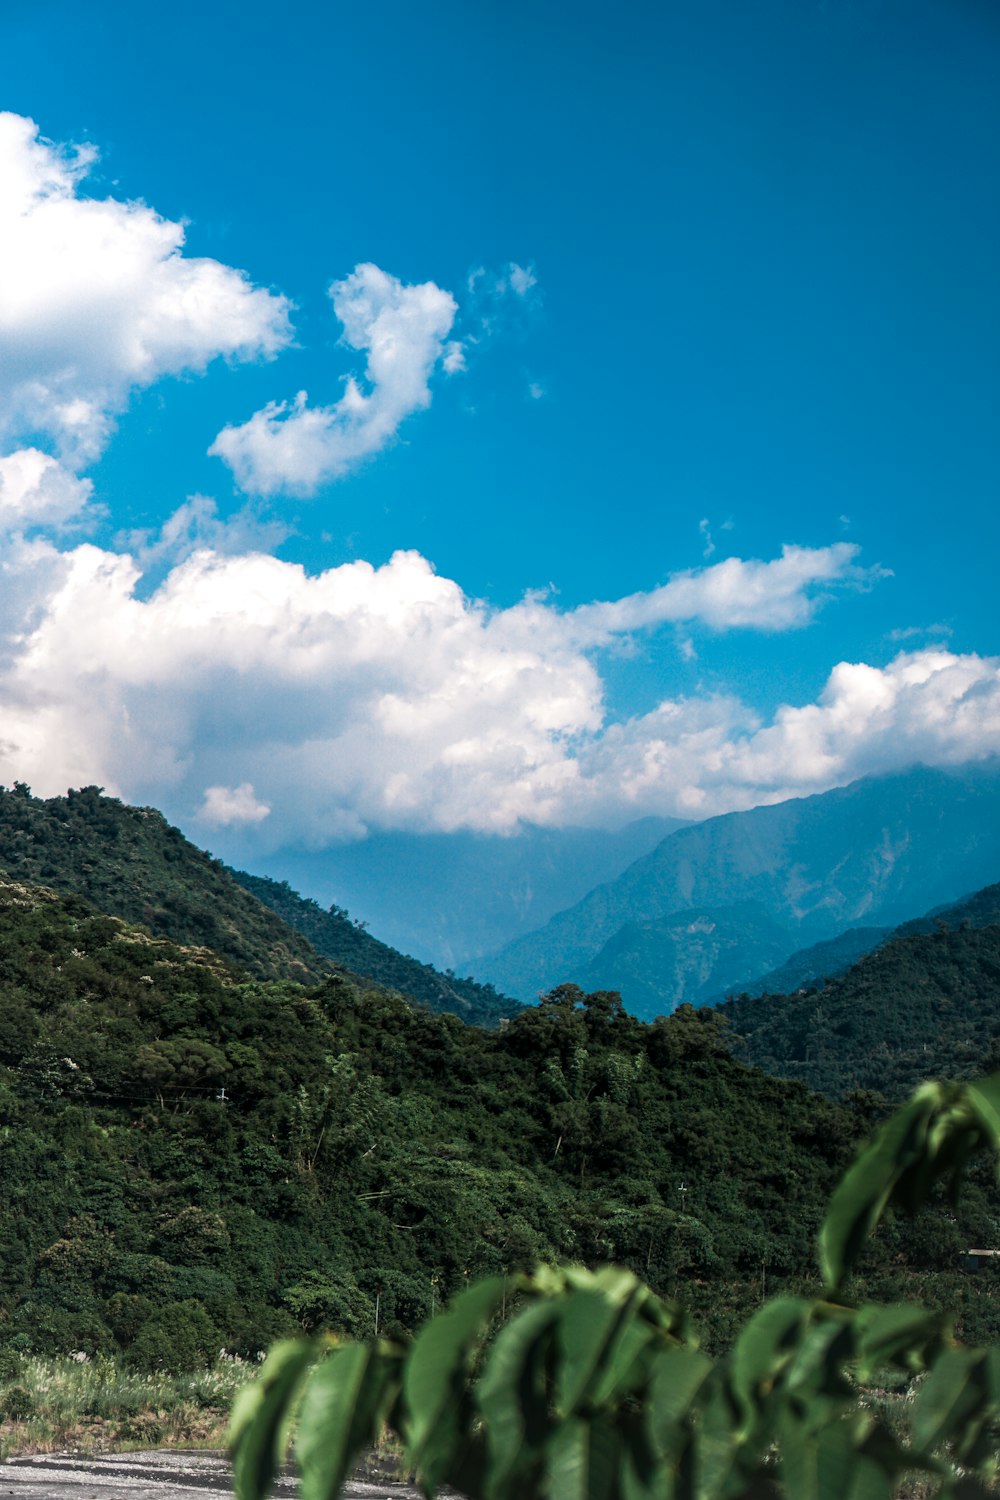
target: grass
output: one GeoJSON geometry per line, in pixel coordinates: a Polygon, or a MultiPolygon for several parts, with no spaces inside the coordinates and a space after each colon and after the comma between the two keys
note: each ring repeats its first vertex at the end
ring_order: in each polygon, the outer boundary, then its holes
{"type": "Polygon", "coordinates": [[[111,1360],[100,1356],[82,1363],[70,1358],[16,1357],[5,1353],[0,1368],[0,1461],[26,1454],[69,1452],[85,1455],[150,1447],[218,1448],[224,1446],[231,1402],[239,1388],[255,1375],[258,1365],[225,1356],[210,1368],[178,1376],[165,1373],[141,1374],[122,1370],[111,1360]]]}

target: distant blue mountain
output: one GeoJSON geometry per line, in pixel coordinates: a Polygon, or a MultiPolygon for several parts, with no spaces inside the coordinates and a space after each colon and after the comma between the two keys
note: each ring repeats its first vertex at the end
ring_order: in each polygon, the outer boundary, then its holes
{"type": "Polygon", "coordinates": [[[743,979],[773,968],[805,946],[832,939],[853,926],[888,928],[1000,878],[1000,761],[993,761],[947,770],[920,767],[899,775],[865,779],[827,793],[713,818],[672,832],[656,848],[539,929],[468,965],[471,973],[526,1001],[564,981],[620,990],[627,1005],[643,1017],[742,986],[734,967],[739,957],[739,908],[745,911],[743,979]]]}
{"type": "Polygon", "coordinates": [[[333,903],[370,927],[384,943],[440,968],[467,968],[469,956],[498,947],[535,928],[603,882],[613,879],[683,823],[679,819],[651,817],[634,822],[617,831],[580,828],[550,829],[528,826],[508,837],[472,834],[374,834],[363,841],[318,851],[283,850],[253,865],[253,873],[287,882],[325,907],[333,903]]]}

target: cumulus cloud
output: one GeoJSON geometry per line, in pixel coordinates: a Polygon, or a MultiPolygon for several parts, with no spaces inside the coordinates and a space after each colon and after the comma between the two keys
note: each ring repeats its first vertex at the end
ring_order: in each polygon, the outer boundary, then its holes
{"type": "Polygon", "coordinates": [[[9,566],[21,591],[5,591],[8,649],[0,676],[0,780],[26,779],[43,792],[96,781],[130,799],[166,805],[175,816],[248,831],[263,844],[360,836],[369,828],[505,830],[519,822],[611,821],[645,812],[707,813],[824,787],[919,759],[941,763],[1000,751],[1000,662],[939,651],[910,652],[881,667],[841,663],[816,703],[784,707],[764,723],[733,696],[666,700],[645,716],[609,723],[600,671],[600,650],[636,630],[683,620],[687,632],[703,627],[795,628],[808,621],[816,593],[858,570],[852,549],[790,549],[772,562],[730,561],[676,578],[648,594],[567,611],[534,597],[499,611],[471,599],[416,552],[400,552],[379,569],[358,561],[315,575],[263,553],[192,552],[144,596],[137,561],[88,544],[60,553],[49,542],[22,542],[9,566]]]}
{"type": "Polygon", "coordinates": [[[351,375],[340,400],[330,406],[310,406],[304,390],[292,402],[270,403],[242,425],[225,427],[209,450],[228,464],[242,490],[258,495],[289,494],[306,497],[391,443],[406,417],[431,405],[430,375],[440,361],[448,374],[464,368],[462,344],[448,339],[458,307],[451,295],[432,282],[409,286],[372,264],[361,264],[345,280],[334,283],[330,291],[335,313],[343,326],[343,344],[366,355],[365,388],[351,375]]]}
{"type": "Polygon", "coordinates": [[[163,218],[144,203],[86,197],[83,187],[97,156],[92,147],[61,147],[43,139],[33,121],[5,111],[0,114],[0,346],[0,436],[16,442],[26,432],[45,438],[72,467],[83,467],[99,454],[132,389],[148,386],[166,375],[202,370],[217,356],[241,360],[271,357],[291,341],[287,300],[251,284],[244,274],[211,259],[185,256],[183,226],[163,218]]]}
{"type": "Polygon", "coordinates": [[[698,620],[717,630],[741,628],[776,632],[805,625],[813,616],[827,589],[838,587],[868,588],[889,574],[881,567],[862,568],[855,562],[859,549],[852,544],[838,543],[824,548],[784,547],[779,558],[768,561],[729,558],[713,566],[679,573],[658,589],[611,602],[588,605],[575,610],[570,617],[580,644],[599,645],[614,635],[670,622],[698,620]]]}
{"type": "Polygon", "coordinates": [[[215,826],[227,826],[259,823],[269,816],[271,810],[269,805],[257,800],[252,783],[245,782],[236,787],[214,786],[206,788],[202,806],[197,816],[203,821],[215,826]]]}
{"type": "Polygon", "coordinates": [[[815,704],[780,707],[769,723],[763,723],[737,699],[729,697],[663,703],[652,713],[609,728],[583,755],[583,785],[597,785],[614,775],[620,778],[620,806],[698,816],[757,805],[845,784],[863,775],[889,772],[917,763],[949,765],[1000,754],[1000,659],[928,649],[898,655],[883,668],[861,663],[838,663],[815,704]]]}
{"type": "Polygon", "coordinates": [[[66,470],[57,460],[35,448],[20,449],[0,458],[0,536],[37,527],[60,528],[70,521],[80,519],[90,501],[92,486],[89,480],[81,479],[66,470]]]}

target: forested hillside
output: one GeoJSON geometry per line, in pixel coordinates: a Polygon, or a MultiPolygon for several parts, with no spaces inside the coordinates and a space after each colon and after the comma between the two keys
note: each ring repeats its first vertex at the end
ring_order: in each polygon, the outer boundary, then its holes
{"type": "Polygon", "coordinates": [[[286,883],[231,870],[234,879],[287,924],[306,938],[314,950],[358,975],[405,994],[438,1011],[449,1011],[474,1024],[493,1025],[521,1009],[520,1003],[502,998],[491,986],[439,972],[431,966],[407,957],[375,938],[335,905],[325,912],[315,901],[300,896],[286,883]]]}
{"type": "Polygon", "coordinates": [[[155,809],[130,807],[92,787],[48,799],[38,799],[20,784],[11,791],[0,787],[0,874],[84,897],[102,911],[145,926],[154,934],[181,944],[204,946],[258,978],[317,981],[340,965],[384,986],[395,988],[433,1009],[453,1011],[478,1024],[492,1025],[518,1008],[487,987],[443,975],[397,953],[361,929],[336,908],[327,913],[281,884],[234,872],[193,845],[155,809]]]}
{"type": "Polygon", "coordinates": [[[34,798],[27,787],[17,783],[12,791],[0,787],[0,870],[15,880],[46,886],[65,894],[80,894],[101,911],[143,925],[155,934],[182,944],[203,945],[260,978],[317,980],[331,968],[303,938],[241,888],[221,864],[195,847],[155,809],[130,807],[92,787],[69,791],[65,797],[34,798]]]}
{"type": "Polygon", "coordinates": [[[845,974],[799,994],[735,997],[717,1008],[727,1020],[738,1056],[779,1076],[798,1079],[836,1098],[858,1089],[877,1091],[891,1101],[901,1100],[920,1080],[930,1077],[969,1078],[1000,1065],[1000,925],[947,927],[941,918],[935,931],[898,936],[864,957],[845,974]]]}
{"type": "MultiPolygon", "coordinates": [[[[723,1344],[733,1321],[759,1297],[762,1277],[770,1290],[811,1275],[812,1241],[825,1196],[867,1121],[731,1058],[713,1011],[688,1011],[648,1026],[625,1014],[615,995],[562,990],[494,1032],[409,1007],[400,997],[334,975],[317,986],[247,980],[207,950],[186,950],[91,909],[83,900],[9,882],[0,889],[0,1162],[5,1188],[0,1215],[0,1343],[42,1350],[118,1350],[138,1366],[183,1360],[224,1346],[251,1351],[296,1323],[370,1332],[378,1302],[382,1327],[412,1326],[468,1276],[550,1260],[620,1261],[666,1291],[679,1290],[698,1311],[710,1343],[723,1344]]],[[[966,1296],[971,1317],[987,1317],[990,1309],[957,1270],[963,1240],[997,1236],[991,1198],[979,1193],[958,1225],[940,1214],[936,1239],[916,1243],[894,1230],[879,1245],[879,1260],[929,1295],[966,1296]]]]}

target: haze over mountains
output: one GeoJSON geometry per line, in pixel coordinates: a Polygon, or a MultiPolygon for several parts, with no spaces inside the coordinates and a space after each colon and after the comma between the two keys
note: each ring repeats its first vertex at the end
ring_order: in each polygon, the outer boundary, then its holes
{"type": "Polygon", "coordinates": [[[644,1017],[670,1011],[684,1001],[702,1003],[746,984],[810,944],[832,939],[853,926],[890,927],[989,884],[1000,874],[1000,764],[995,760],[948,770],[920,767],[900,775],[865,779],[832,792],[718,817],[672,832],[648,855],[531,934],[470,966],[505,992],[527,1000],[567,979],[589,988],[619,988],[628,1007],[644,1017]]]}
{"type": "Polygon", "coordinates": [[[678,818],[646,817],[616,830],[576,827],[548,828],[526,825],[508,836],[469,833],[433,834],[374,833],[360,841],[331,846],[321,851],[283,850],[254,866],[254,873],[284,881],[326,906],[334,903],[368,925],[385,942],[441,969],[469,965],[474,955],[493,950],[538,927],[555,914],[583,898],[594,886],[614,878],[684,822],[678,818]]]}

